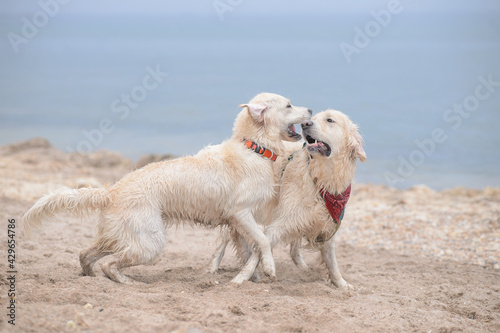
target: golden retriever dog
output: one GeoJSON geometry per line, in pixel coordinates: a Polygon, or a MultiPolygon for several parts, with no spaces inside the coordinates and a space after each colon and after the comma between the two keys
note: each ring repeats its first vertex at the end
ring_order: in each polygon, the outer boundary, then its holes
{"type": "MultiPolygon", "coordinates": [[[[336,259],[334,245],[334,235],[340,226],[356,169],[356,162],[358,158],[364,163],[366,158],[358,128],[346,115],[338,111],[327,110],[316,115],[310,120],[302,123],[302,136],[306,142],[303,148],[293,154],[283,173],[273,222],[266,227],[265,234],[269,238],[272,248],[281,241],[285,244],[295,244],[291,250],[292,258],[299,267],[306,267],[298,251],[297,245],[304,236],[313,248],[319,249],[328,270],[329,276],[333,284],[340,288],[353,288],[342,277],[336,259]]],[[[250,275],[239,278],[250,278],[254,272],[249,268],[254,268],[260,260],[253,252],[248,260],[245,273],[250,275]]]]}
{"type": "MultiPolygon", "coordinates": [[[[94,245],[80,252],[80,262],[84,275],[94,276],[93,267],[96,261],[110,254],[113,259],[100,267],[107,277],[119,283],[133,283],[132,279],[121,273],[124,268],[148,263],[155,259],[164,249],[166,242],[166,227],[186,221],[193,221],[201,225],[212,226],[227,224],[236,230],[255,250],[256,257],[261,259],[265,274],[275,278],[275,268],[269,241],[255,220],[254,215],[274,198],[274,179],[273,164],[277,155],[283,154],[283,140],[298,141],[301,136],[295,132],[293,125],[311,118],[312,111],[304,107],[293,106],[288,99],[272,93],[261,93],[246,104],[239,105],[243,108],[235,120],[232,137],[219,145],[208,146],[195,155],[168,161],[152,163],[127,175],[109,188],[60,189],[39,199],[24,217],[24,227],[27,233],[41,227],[42,220],[63,212],[81,215],[99,211],[98,230],[94,245]]],[[[232,283],[243,281],[242,276],[236,276],[232,283]]]]}
{"type": "MultiPolygon", "coordinates": [[[[223,225],[217,242],[216,249],[213,254],[209,265],[208,272],[214,274],[218,272],[222,260],[226,252],[227,245],[232,244],[237,256],[243,265],[250,257],[252,250],[248,243],[240,236],[236,230],[230,229],[228,225],[223,225]]],[[[284,168],[288,162],[289,156],[300,149],[303,145],[304,141],[295,142],[284,141],[284,151],[283,155],[278,156],[273,166],[275,177],[275,182],[278,186],[276,188],[274,200],[271,200],[266,206],[264,210],[260,210],[257,220],[263,230],[265,226],[271,223],[274,216],[274,211],[278,203],[279,185],[284,168]]],[[[300,240],[291,242],[290,253],[291,257],[295,264],[300,268],[307,268],[307,266],[302,258],[299,246],[300,240]]],[[[255,282],[261,280],[256,270],[252,279],[255,282]]]]}

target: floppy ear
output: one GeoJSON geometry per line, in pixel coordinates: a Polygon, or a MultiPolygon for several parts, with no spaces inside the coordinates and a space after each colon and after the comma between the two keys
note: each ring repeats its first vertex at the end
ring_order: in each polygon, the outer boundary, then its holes
{"type": "Polygon", "coordinates": [[[359,158],[361,162],[365,162],[367,158],[366,155],[366,154],[362,146],[362,142],[363,142],[361,135],[356,131],[353,135],[353,138],[355,142],[354,147],[354,156],[355,158],[359,158]]]}
{"type": "Polygon", "coordinates": [[[264,118],[264,114],[263,113],[268,107],[267,105],[260,103],[251,103],[247,104],[240,104],[239,107],[247,107],[248,110],[253,119],[257,122],[263,122],[264,118]]]}

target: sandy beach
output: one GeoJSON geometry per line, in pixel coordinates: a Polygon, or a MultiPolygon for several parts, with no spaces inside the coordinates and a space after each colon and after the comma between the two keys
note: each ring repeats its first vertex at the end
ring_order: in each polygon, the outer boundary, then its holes
{"type": "MultiPolygon", "coordinates": [[[[224,257],[221,272],[214,276],[205,272],[219,231],[191,225],[170,229],[166,249],[154,264],[127,269],[124,273],[141,282],[135,285],[121,285],[106,279],[99,267],[105,259],[95,266],[96,277],[82,277],[78,257],[81,249],[89,246],[95,233],[97,217],[83,219],[67,216],[46,223],[38,239],[27,239],[21,229],[22,216],[39,197],[64,185],[72,187],[99,186],[114,182],[136,167],[135,163],[114,152],[100,151],[84,156],[66,153],[53,147],[42,138],[0,147],[0,187],[2,244],[1,279],[2,286],[0,296],[3,312],[0,318],[0,332],[334,332],[500,332],[500,188],[471,189],[457,188],[437,192],[423,185],[404,190],[369,184],[354,184],[344,220],[337,236],[337,257],[345,279],[355,287],[352,291],[336,289],[328,282],[326,268],[319,264],[319,253],[304,248],[304,257],[311,270],[302,271],[294,266],[285,247],[274,249],[278,278],[272,282],[265,278],[259,283],[246,282],[238,288],[227,284],[238,272],[239,264],[231,250],[224,257]],[[8,220],[16,220],[15,237],[15,326],[8,323],[9,264],[7,258],[8,220]]],[[[141,165],[158,157],[142,158],[141,165]]]]}

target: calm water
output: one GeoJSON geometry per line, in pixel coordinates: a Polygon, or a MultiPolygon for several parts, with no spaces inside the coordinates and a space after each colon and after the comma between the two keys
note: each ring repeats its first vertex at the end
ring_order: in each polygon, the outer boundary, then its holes
{"type": "Polygon", "coordinates": [[[37,136],[46,137],[56,146],[64,150],[109,149],[119,151],[133,159],[147,153],[193,154],[207,144],[220,142],[231,135],[232,122],[239,110],[237,106],[264,90],[288,96],[294,104],[310,107],[316,112],[333,107],[348,114],[360,127],[366,143],[367,163],[360,165],[357,178],[361,182],[371,182],[403,187],[424,183],[438,189],[461,185],[471,187],[500,186],[500,83],[485,87],[480,78],[500,82],[500,25],[498,13],[475,15],[416,14],[409,11],[397,15],[348,63],[339,46],[343,42],[354,45],[355,27],[363,28],[372,18],[368,13],[319,17],[259,18],[227,19],[222,22],[216,17],[128,17],[58,15],[15,53],[6,35],[10,32],[21,33],[22,23],[19,16],[3,15],[0,19],[0,145],[37,136]],[[143,78],[156,68],[168,74],[159,83],[153,80],[145,82],[151,90],[144,89],[143,78]],[[463,114],[446,111],[459,103],[469,103],[463,114]],[[138,102],[121,100],[132,93],[138,102]],[[437,129],[441,129],[438,140],[431,135],[437,129]],[[103,130],[95,134],[104,118],[103,130]],[[476,97],[478,84],[481,101],[476,97]]]}

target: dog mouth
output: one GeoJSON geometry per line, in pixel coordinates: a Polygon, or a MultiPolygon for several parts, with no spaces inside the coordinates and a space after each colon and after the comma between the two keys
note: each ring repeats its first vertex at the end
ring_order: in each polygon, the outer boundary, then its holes
{"type": "Polygon", "coordinates": [[[288,127],[288,131],[287,133],[289,138],[290,138],[296,141],[300,140],[301,136],[301,134],[297,133],[296,129],[294,124],[290,124],[288,127]]]}
{"type": "Polygon", "coordinates": [[[311,153],[319,153],[325,157],[329,157],[331,153],[331,149],[329,145],[323,141],[319,141],[311,136],[306,134],[305,139],[307,143],[307,150],[311,153]]]}

